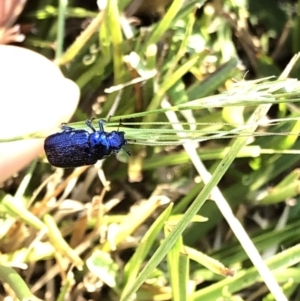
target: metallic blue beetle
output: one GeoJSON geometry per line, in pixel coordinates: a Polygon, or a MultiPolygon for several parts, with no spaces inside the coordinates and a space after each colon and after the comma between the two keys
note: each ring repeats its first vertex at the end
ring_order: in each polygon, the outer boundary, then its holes
{"type": "Polygon", "coordinates": [[[46,138],[44,143],[44,147],[46,155],[50,164],[57,167],[66,168],[73,168],[82,166],[95,164],[98,160],[106,158],[112,153],[116,154],[127,142],[125,139],[125,133],[121,131],[104,132],[103,120],[99,120],[99,131],[96,130],[92,124],[92,120],[86,120],[86,124],[93,132],[91,133],[85,130],[76,129],[62,124],[62,132],[51,135],[46,138]]]}

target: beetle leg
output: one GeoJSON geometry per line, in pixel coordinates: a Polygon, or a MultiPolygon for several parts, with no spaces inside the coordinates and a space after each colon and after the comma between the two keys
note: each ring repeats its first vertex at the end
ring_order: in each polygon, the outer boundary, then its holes
{"type": "Polygon", "coordinates": [[[106,121],[102,119],[100,119],[99,122],[99,126],[100,132],[104,132],[104,126],[103,125],[106,121]]]}
{"type": "Polygon", "coordinates": [[[69,126],[68,127],[66,123],[62,123],[61,125],[61,129],[64,131],[69,131],[75,129],[73,128],[69,126]]]}
{"type": "Polygon", "coordinates": [[[92,121],[90,120],[86,120],[85,122],[87,126],[93,130],[93,132],[96,132],[96,130],[92,124],[92,121]]]}

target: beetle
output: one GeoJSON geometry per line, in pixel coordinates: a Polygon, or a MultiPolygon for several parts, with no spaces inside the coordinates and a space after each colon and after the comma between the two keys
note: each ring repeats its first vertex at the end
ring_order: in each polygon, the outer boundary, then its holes
{"type": "Polygon", "coordinates": [[[98,160],[103,159],[112,154],[117,154],[122,147],[127,143],[124,132],[120,131],[105,132],[103,126],[104,120],[100,119],[99,122],[99,130],[97,131],[92,124],[92,120],[86,120],[85,123],[92,131],[92,133],[86,130],[73,128],[63,124],[61,127],[63,132],[56,133],[49,136],[45,139],[44,148],[46,155],[50,164],[57,167],[66,168],[73,168],[82,166],[95,164],[98,160]]]}

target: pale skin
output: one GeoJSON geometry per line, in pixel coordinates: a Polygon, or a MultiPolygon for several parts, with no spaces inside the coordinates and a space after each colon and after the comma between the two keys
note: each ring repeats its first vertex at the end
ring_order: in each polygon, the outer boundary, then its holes
{"type": "MultiPolygon", "coordinates": [[[[80,95],[78,86],[73,82],[63,76],[58,67],[54,65],[51,61],[40,55],[32,51],[22,48],[14,46],[0,45],[0,129],[0,140],[9,139],[34,133],[38,133],[51,134],[57,131],[61,123],[68,122],[76,109],[80,95]]],[[[10,142],[0,142],[0,183],[1,183],[19,171],[30,163],[34,158],[43,153],[43,147],[44,139],[26,139],[10,142]]]]}

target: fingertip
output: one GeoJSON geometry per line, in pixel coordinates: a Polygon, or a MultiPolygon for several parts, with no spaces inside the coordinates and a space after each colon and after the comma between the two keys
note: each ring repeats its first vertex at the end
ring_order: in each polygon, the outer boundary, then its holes
{"type": "MultiPolygon", "coordinates": [[[[76,110],[80,96],[80,91],[78,86],[72,81],[65,78],[57,66],[45,57],[33,51],[23,48],[14,46],[0,45],[0,82],[1,86],[0,93],[0,110],[1,114],[0,125],[1,130],[0,139],[4,140],[35,133],[42,133],[50,132],[53,128],[58,126],[63,122],[68,122],[76,110]]],[[[2,182],[10,176],[14,174],[28,164],[43,151],[43,139],[32,139],[19,141],[0,143],[0,182],[2,182]]]]}

